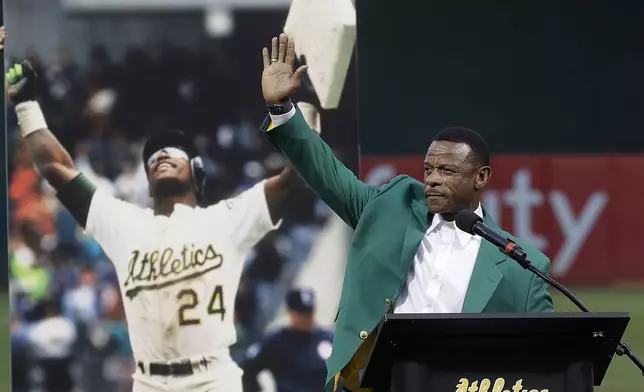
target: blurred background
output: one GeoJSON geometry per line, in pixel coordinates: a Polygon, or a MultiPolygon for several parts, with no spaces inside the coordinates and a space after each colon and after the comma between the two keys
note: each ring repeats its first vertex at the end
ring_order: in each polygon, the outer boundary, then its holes
{"type": "MultiPolygon", "coordinates": [[[[540,248],[553,259],[553,276],[569,286],[595,311],[630,311],[632,318],[625,339],[639,356],[644,356],[644,258],[639,250],[639,219],[644,220],[644,140],[642,108],[644,103],[644,6],[633,2],[560,1],[547,6],[531,0],[512,5],[498,2],[434,2],[359,0],[357,55],[351,62],[339,108],[322,112],[322,135],[346,165],[371,184],[380,185],[399,173],[422,177],[422,157],[433,133],[448,125],[464,125],[484,134],[494,154],[492,186],[484,202],[501,226],[540,248]],[[400,18],[391,18],[393,7],[417,11],[400,13],[400,18]]],[[[283,29],[291,0],[170,1],[158,0],[6,0],[3,14],[8,33],[4,68],[24,58],[30,59],[40,74],[41,103],[50,127],[73,155],[78,167],[98,185],[133,204],[147,205],[147,183],[139,158],[143,138],[166,129],[179,129],[196,137],[209,172],[208,194],[212,201],[233,195],[283,167],[283,158],[256,132],[266,113],[260,90],[261,48],[283,29]]],[[[94,241],[84,235],[36,173],[20,141],[12,106],[7,107],[9,178],[9,256],[11,348],[13,391],[129,391],[133,366],[122,304],[112,266],[94,241]],[[64,324],[63,349],[56,359],[70,373],[70,380],[48,381],[49,356],[44,348],[64,324]]],[[[301,189],[299,202],[291,208],[281,229],[261,242],[248,258],[235,308],[239,340],[232,353],[252,374],[260,368],[255,358],[267,356],[279,362],[280,355],[257,351],[275,339],[274,331],[290,324],[287,309],[306,315],[312,304],[301,299],[313,293],[314,317],[320,332],[319,362],[328,354],[325,341],[331,337],[351,231],[306,189],[301,189]],[[301,287],[299,302],[288,291],[301,287]]],[[[644,380],[627,358],[614,358],[601,392],[641,392],[644,380]]],[[[263,371],[246,389],[272,391],[277,375],[263,371]]],[[[307,85],[296,99],[317,104],[315,93],[307,85]]],[[[553,292],[560,312],[575,309],[553,292]]]]}

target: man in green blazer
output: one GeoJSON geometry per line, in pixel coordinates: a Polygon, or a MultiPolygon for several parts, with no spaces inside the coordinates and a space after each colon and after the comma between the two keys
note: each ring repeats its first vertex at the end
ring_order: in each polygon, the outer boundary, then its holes
{"type": "Polygon", "coordinates": [[[272,39],[272,50],[263,49],[262,91],[270,113],[261,128],[269,140],[282,151],[305,182],[342,220],[355,230],[349,253],[338,312],[332,353],[327,362],[326,390],[359,392],[359,373],[365,366],[374,331],[385,313],[446,313],[549,312],[554,311],[547,284],[506,256],[488,242],[459,230],[454,224],[454,214],[464,208],[474,211],[484,218],[485,224],[513,240],[525,249],[534,265],[545,274],[549,274],[550,260],[533,247],[499,228],[479,201],[491,175],[488,148],[483,138],[473,131],[463,128],[452,128],[441,131],[430,145],[424,163],[424,183],[402,174],[380,188],[363,183],[334,156],[330,148],[307,124],[298,108],[291,103],[290,98],[299,86],[307,65],[294,70],[295,42],[284,34],[272,39]]]}

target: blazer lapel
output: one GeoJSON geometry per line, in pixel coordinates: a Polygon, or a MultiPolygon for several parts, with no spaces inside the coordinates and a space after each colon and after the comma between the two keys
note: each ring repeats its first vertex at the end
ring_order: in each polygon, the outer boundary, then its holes
{"type": "Polygon", "coordinates": [[[411,267],[414,257],[426,231],[429,227],[429,212],[424,200],[414,200],[411,205],[409,218],[407,223],[401,256],[401,261],[403,272],[407,273],[411,267]]]}
{"type": "MultiPolygon", "coordinates": [[[[481,243],[464,301],[462,313],[478,313],[482,312],[494,293],[503,276],[497,265],[506,260],[506,256],[488,241],[481,239],[481,243]]],[[[484,219],[485,224],[494,229],[500,231],[498,227],[483,207],[484,219]]]]}

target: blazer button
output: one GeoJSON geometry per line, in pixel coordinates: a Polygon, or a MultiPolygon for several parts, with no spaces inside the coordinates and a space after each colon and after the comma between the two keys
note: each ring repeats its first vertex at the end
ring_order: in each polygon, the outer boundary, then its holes
{"type": "Polygon", "coordinates": [[[364,330],[362,331],[361,331],[359,335],[360,339],[365,340],[368,336],[368,332],[364,330]]]}
{"type": "Polygon", "coordinates": [[[386,305],[389,307],[391,307],[392,303],[392,302],[388,297],[385,301],[386,305]]]}

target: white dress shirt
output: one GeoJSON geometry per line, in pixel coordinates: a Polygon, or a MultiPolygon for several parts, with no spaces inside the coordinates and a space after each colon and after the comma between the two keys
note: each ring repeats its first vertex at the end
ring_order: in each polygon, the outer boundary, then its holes
{"type": "MultiPolygon", "coordinates": [[[[454,222],[447,222],[439,214],[435,214],[431,224],[424,236],[415,255],[407,280],[396,301],[394,309],[394,313],[461,313],[465,296],[480,246],[480,237],[469,234],[457,228],[454,222]]],[[[475,213],[482,217],[482,208],[480,203],[475,213]]]]}

